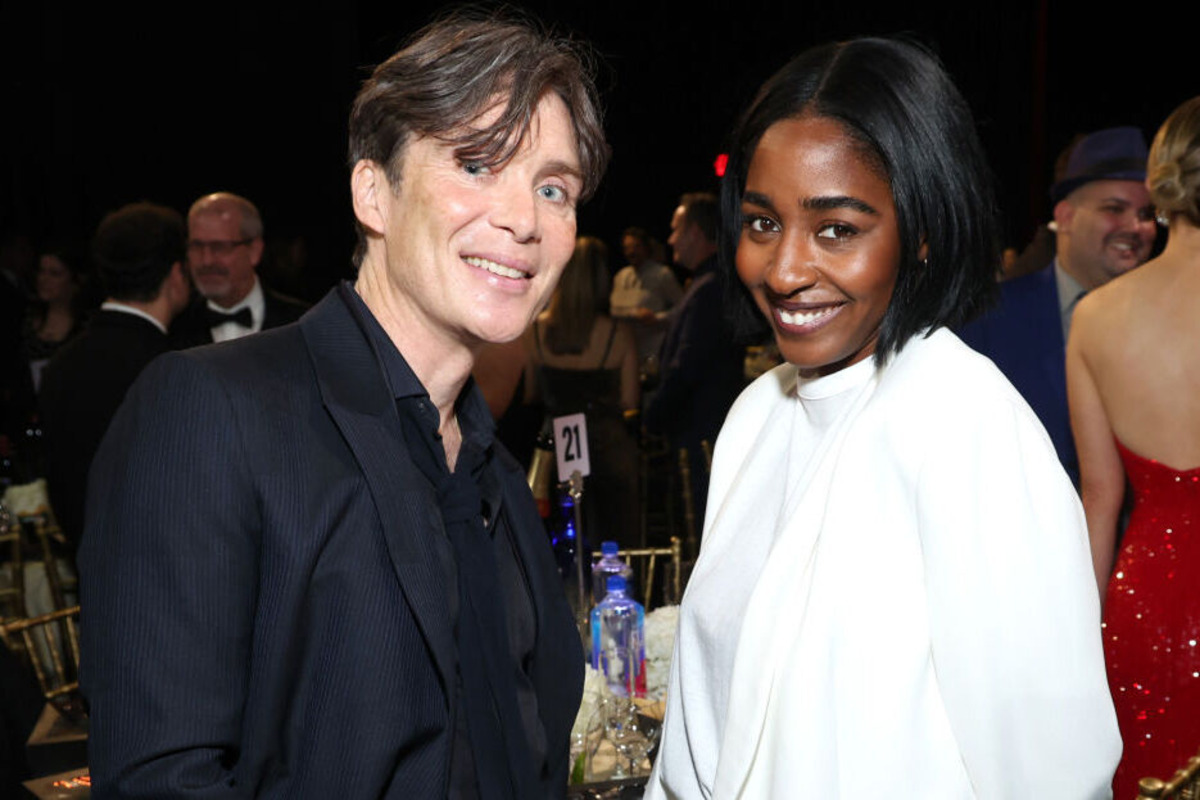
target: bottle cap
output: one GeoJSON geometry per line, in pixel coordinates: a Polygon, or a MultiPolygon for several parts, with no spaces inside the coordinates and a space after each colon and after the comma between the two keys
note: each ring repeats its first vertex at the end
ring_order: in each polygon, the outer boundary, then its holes
{"type": "Polygon", "coordinates": [[[618,591],[623,592],[626,590],[627,586],[625,577],[621,575],[611,575],[607,578],[606,587],[608,592],[618,591]]]}
{"type": "Polygon", "coordinates": [[[605,541],[601,543],[601,551],[604,556],[610,556],[615,555],[619,552],[619,547],[617,543],[612,541],[605,541]]]}

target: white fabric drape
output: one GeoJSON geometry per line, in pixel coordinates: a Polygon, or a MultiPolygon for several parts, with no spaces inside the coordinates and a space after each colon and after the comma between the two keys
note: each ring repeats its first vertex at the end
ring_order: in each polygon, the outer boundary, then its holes
{"type": "Polygon", "coordinates": [[[1121,746],[1104,672],[1099,613],[1082,509],[1038,419],[992,364],[943,330],[912,340],[881,372],[868,360],[824,378],[800,381],[788,364],[754,382],[733,408],[717,443],[702,550],[684,600],[673,663],[665,731],[647,798],[921,797],[926,798],[1106,798],[1121,746]]]}

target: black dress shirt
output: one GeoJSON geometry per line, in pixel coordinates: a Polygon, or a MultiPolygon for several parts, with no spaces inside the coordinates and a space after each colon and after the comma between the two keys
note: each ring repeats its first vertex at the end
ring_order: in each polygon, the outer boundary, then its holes
{"type": "MultiPolygon", "coordinates": [[[[534,612],[532,596],[511,537],[510,522],[503,508],[501,486],[493,458],[494,424],[491,414],[473,379],[468,379],[454,406],[462,439],[455,470],[468,470],[479,492],[483,525],[492,544],[508,639],[507,659],[516,678],[517,703],[533,763],[540,769],[546,760],[547,744],[537,713],[537,703],[533,685],[525,669],[535,646],[534,612]]],[[[440,417],[425,388],[360,297],[351,290],[355,314],[367,332],[395,401],[409,452],[433,493],[449,474],[440,428],[440,417]]],[[[458,701],[449,789],[451,798],[478,798],[475,763],[468,735],[464,704],[458,701]]],[[[447,611],[457,632],[461,608],[457,558],[443,524],[434,531],[445,583],[447,611]]],[[[461,677],[456,692],[461,701],[463,693],[461,677]]]]}

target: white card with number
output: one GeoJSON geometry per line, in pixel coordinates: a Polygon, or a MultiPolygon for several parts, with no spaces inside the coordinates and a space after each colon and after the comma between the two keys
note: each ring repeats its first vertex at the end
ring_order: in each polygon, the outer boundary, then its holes
{"type": "Polygon", "coordinates": [[[553,428],[559,480],[566,481],[572,473],[577,470],[585,477],[590,473],[590,467],[585,414],[579,413],[571,415],[553,418],[553,428]]]}

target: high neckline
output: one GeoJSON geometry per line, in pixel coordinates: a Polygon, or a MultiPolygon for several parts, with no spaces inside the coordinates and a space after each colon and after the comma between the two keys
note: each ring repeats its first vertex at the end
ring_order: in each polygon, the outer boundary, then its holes
{"type": "Polygon", "coordinates": [[[817,400],[829,398],[865,384],[875,372],[875,363],[873,355],[829,375],[812,378],[806,378],[797,374],[796,394],[802,400],[817,400]]]}

